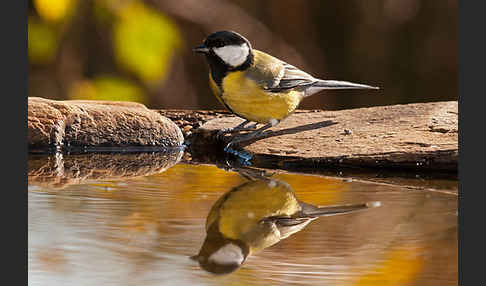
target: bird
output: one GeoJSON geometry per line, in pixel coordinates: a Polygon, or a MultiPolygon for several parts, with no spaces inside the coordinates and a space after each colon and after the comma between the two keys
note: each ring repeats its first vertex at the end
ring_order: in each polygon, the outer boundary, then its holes
{"type": "Polygon", "coordinates": [[[213,205],[206,219],[206,236],[198,254],[190,257],[197,261],[202,269],[214,274],[229,274],[240,268],[248,256],[259,252],[300,231],[312,221],[319,217],[345,214],[380,206],[380,201],[343,205],[318,207],[298,200],[291,186],[286,182],[276,179],[252,175],[249,180],[223,194],[213,205]]]}
{"type": "Polygon", "coordinates": [[[225,30],[215,32],[206,37],[202,45],[194,47],[193,51],[204,55],[209,66],[209,84],[212,91],[221,104],[228,110],[237,116],[245,119],[242,123],[234,127],[220,130],[218,135],[243,131],[252,131],[244,136],[233,138],[226,146],[225,150],[232,145],[259,137],[265,130],[277,125],[295,111],[303,99],[324,90],[333,89],[380,89],[377,87],[344,81],[319,79],[292,65],[271,55],[253,48],[249,40],[235,31],[225,30]],[[265,124],[257,130],[257,124],[265,124]],[[256,123],[250,125],[251,121],[256,123]]]}

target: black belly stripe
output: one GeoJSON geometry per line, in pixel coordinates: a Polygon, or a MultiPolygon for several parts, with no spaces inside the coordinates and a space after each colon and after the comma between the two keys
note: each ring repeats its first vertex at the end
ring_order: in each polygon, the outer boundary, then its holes
{"type": "Polygon", "coordinates": [[[239,115],[227,105],[222,96],[222,95],[223,94],[219,95],[221,99],[221,101],[224,105],[226,109],[227,109],[231,112],[241,117],[240,115],[239,115]]]}
{"type": "MultiPolygon", "coordinates": [[[[220,96],[221,101],[225,107],[227,109],[234,114],[240,117],[245,118],[231,109],[228,105],[224,100],[223,96],[224,92],[223,85],[222,85],[224,77],[226,77],[230,69],[230,67],[222,61],[219,57],[214,54],[214,52],[210,52],[210,53],[206,55],[207,61],[209,65],[212,79],[220,89],[220,93],[219,98],[220,96]]],[[[251,51],[245,63],[236,68],[231,70],[238,71],[244,71],[253,64],[254,60],[253,52],[252,54],[251,51]]]]}
{"type": "MultiPolygon", "coordinates": [[[[219,89],[218,94],[214,95],[217,96],[219,100],[224,106],[227,110],[235,114],[236,114],[227,104],[224,100],[223,97],[223,89],[222,84],[219,84],[214,80],[213,75],[211,72],[211,76],[210,80],[214,82],[217,86],[219,89]]],[[[222,80],[221,81],[222,83],[222,80]]]]}
{"type": "Polygon", "coordinates": [[[222,62],[217,56],[212,53],[211,53],[207,55],[207,59],[210,69],[211,77],[214,82],[218,87],[220,92],[219,96],[220,100],[223,104],[226,109],[235,114],[236,114],[227,104],[224,100],[222,94],[223,96],[224,91],[222,83],[224,78],[227,74],[228,73],[228,69],[227,65],[222,62]]]}

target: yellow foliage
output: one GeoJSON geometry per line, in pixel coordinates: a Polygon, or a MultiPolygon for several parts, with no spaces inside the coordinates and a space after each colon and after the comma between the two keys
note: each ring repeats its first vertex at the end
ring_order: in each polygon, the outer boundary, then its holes
{"type": "Polygon", "coordinates": [[[397,286],[402,285],[407,285],[415,278],[422,268],[423,260],[420,256],[421,248],[411,245],[412,246],[403,247],[399,249],[395,249],[390,253],[385,261],[377,266],[368,274],[361,277],[356,285],[362,286],[373,285],[393,285],[397,286]]]}
{"type": "MultiPolygon", "coordinates": [[[[199,165],[183,164],[181,163],[174,166],[162,173],[154,176],[155,177],[162,176],[171,178],[170,182],[174,185],[174,188],[178,190],[174,197],[174,202],[185,202],[192,201],[199,198],[203,194],[214,194],[215,198],[228,191],[233,187],[245,182],[245,180],[235,173],[226,171],[211,165],[199,165]]],[[[181,206],[176,204],[177,208],[181,206]]]]}
{"type": "MultiPolygon", "coordinates": [[[[344,182],[340,179],[328,178],[317,176],[289,174],[278,174],[274,177],[290,184],[296,195],[300,200],[317,205],[322,206],[342,203],[341,199],[343,193],[347,192],[350,188],[350,184],[344,182]]],[[[348,204],[352,202],[344,202],[348,204]]]]}
{"type": "Polygon", "coordinates": [[[67,15],[71,12],[71,10],[76,2],[76,0],[34,0],[33,3],[37,11],[42,18],[48,21],[57,22],[64,20],[67,15]]]}
{"type": "Polygon", "coordinates": [[[119,228],[127,231],[140,232],[146,232],[151,224],[155,224],[157,221],[157,217],[151,212],[147,210],[141,210],[145,212],[136,211],[123,218],[122,222],[120,223],[119,228]]]}
{"type": "Polygon", "coordinates": [[[145,103],[145,97],[143,91],[135,84],[127,80],[111,76],[100,76],[91,81],[87,80],[76,83],[72,88],[68,96],[72,99],[99,100],[126,101],[129,101],[145,103]]]}
{"type": "Polygon", "coordinates": [[[57,50],[58,41],[56,33],[53,28],[46,24],[32,17],[29,17],[28,22],[28,58],[30,63],[41,64],[46,64],[51,62],[55,57],[57,50]]]}
{"type": "Polygon", "coordinates": [[[114,25],[113,36],[115,57],[118,63],[125,68],[133,72],[139,77],[147,83],[151,83],[164,80],[174,54],[181,44],[181,38],[176,26],[170,19],[161,13],[147,7],[137,1],[133,1],[127,5],[116,10],[118,14],[118,18],[114,25]]]}
{"type": "MultiPolygon", "coordinates": [[[[153,178],[162,177],[171,177],[171,183],[179,189],[177,193],[177,199],[184,200],[192,200],[200,195],[199,193],[210,193],[215,192],[220,195],[247,181],[235,172],[228,172],[212,165],[199,165],[183,164],[181,163],[174,166],[162,173],[152,176],[153,178]]],[[[284,181],[290,184],[298,199],[310,203],[317,205],[328,205],[341,203],[342,194],[350,189],[349,184],[344,182],[340,179],[324,178],[326,177],[295,174],[275,174],[272,178],[284,181]]]]}

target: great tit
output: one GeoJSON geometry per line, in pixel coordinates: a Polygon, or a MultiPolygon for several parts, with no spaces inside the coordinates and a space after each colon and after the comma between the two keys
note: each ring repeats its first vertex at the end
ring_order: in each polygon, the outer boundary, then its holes
{"type": "Polygon", "coordinates": [[[199,262],[200,266],[206,271],[217,274],[225,274],[233,272],[241,266],[248,256],[273,245],[295,233],[302,230],[307,224],[318,217],[342,214],[379,206],[379,202],[364,203],[347,205],[319,207],[299,201],[296,197],[291,187],[285,182],[260,176],[232,189],[217,200],[210,210],[206,220],[206,237],[198,254],[190,258],[199,262]]]}
{"type": "Polygon", "coordinates": [[[233,139],[227,146],[252,139],[259,135],[265,130],[276,125],[295,111],[302,99],[325,89],[380,89],[372,86],[343,81],[318,79],[303,71],[287,63],[259,50],[253,49],[249,41],[241,35],[232,31],[218,31],[208,36],[203,44],[194,48],[195,52],[204,54],[210,68],[209,77],[210,87],[218,100],[230,111],[245,120],[236,127],[226,129],[221,131],[222,133],[254,130],[247,135],[233,139]],[[266,124],[261,129],[256,129],[256,123],[266,124]],[[250,122],[257,122],[253,125],[246,127],[250,122]]]}

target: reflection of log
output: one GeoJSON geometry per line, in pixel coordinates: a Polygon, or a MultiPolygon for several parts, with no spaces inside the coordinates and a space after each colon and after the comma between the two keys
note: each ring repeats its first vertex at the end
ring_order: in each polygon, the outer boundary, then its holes
{"type": "Polygon", "coordinates": [[[38,155],[29,155],[28,164],[28,184],[42,185],[61,188],[73,184],[78,184],[83,181],[89,179],[126,179],[132,177],[144,176],[162,172],[176,164],[181,158],[183,153],[182,149],[172,149],[174,150],[163,152],[126,154],[119,154],[121,153],[65,155],[57,154],[52,156],[38,155]]]}
{"type": "MultiPolygon", "coordinates": [[[[420,171],[426,170],[456,172],[458,156],[458,111],[457,100],[448,102],[423,103],[365,108],[334,111],[298,111],[283,121],[269,132],[268,137],[245,144],[244,149],[253,155],[252,164],[256,167],[272,168],[302,171],[304,167],[313,170],[331,167],[364,167],[394,169],[402,169],[420,171]]],[[[224,117],[210,120],[193,133],[191,141],[194,160],[202,160],[216,150],[222,150],[224,144],[216,136],[216,130],[235,126],[243,120],[236,117],[224,117]]],[[[230,139],[228,135],[224,140],[228,143],[230,139]]]]}

